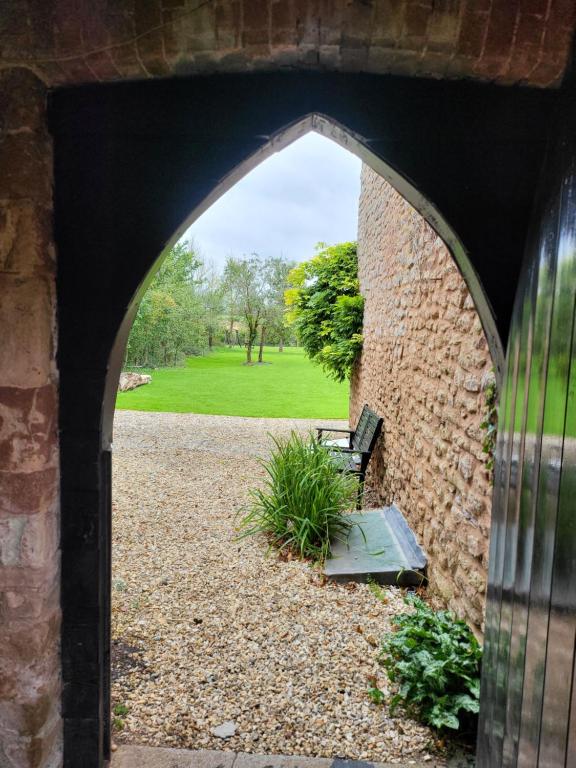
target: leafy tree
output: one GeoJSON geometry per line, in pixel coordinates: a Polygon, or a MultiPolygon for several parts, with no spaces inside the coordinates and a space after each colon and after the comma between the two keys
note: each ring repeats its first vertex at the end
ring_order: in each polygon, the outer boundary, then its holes
{"type": "Polygon", "coordinates": [[[164,366],[175,365],[186,355],[198,353],[204,346],[203,306],[198,293],[200,260],[191,245],[187,243],[179,243],[162,254],[164,259],[141,302],[128,340],[126,363],[132,366],[164,366]]]}
{"type": "Polygon", "coordinates": [[[236,295],[230,290],[225,278],[224,282],[223,299],[223,310],[225,318],[225,339],[226,343],[229,347],[233,347],[235,342],[240,345],[239,335],[237,323],[239,316],[238,308],[236,302],[236,295]]]}
{"type": "Polygon", "coordinates": [[[339,382],[349,377],[355,360],[362,346],[362,331],[364,300],[360,294],[357,270],[357,253],[355,241],[331,246],[322,243],[318,244],[316,256],[294,268],[289,275],[291,286],[286,292],[286,302],[289,308],[289,318],[295,328],[297,336],[309,358],[319,363],[329,375],[339,382]]]}
{"type": "Polygon", "coordinates": [[[282,352],[285,342],[289,335],[289,328],[286,315],[285,293],[289,285],[289,274],[297,265],[293,262],[287,261],[283,258],[276,257],[267,260],[268,295],[267,310],[267,326],[271,336],[277,341],[280,353],[282,352]]]}
{"type": "Polygon", "coordinates": [[[254,253],[250,258],[239,259],[228,257],[224,272],[224,284],[233,304],[243,318],[246,325],[246,364],[252,364],[252,351],[265,310],[266,294],[266,273],[262,260],[254,253]]]}
{"type": "Polygon", "coordinates": [[[224,282],[226,293],[225,305],[229,323],[228,334],[228,343],[232,343],[232,335],[235,319],[241,316],[246,327],[246,336],[247,364],[252,364],[252,351],[257,338],[259,342],[258,362],[262,364],[264,344],[269,333],[282,344],[286,335],[284,293],[288,284],[288,276],[294,265],[281,258],[262,259],[255,253],[250,258],[236,259],[229,256],[224,272],[224,282]]]}
{"type": "Polygon", "coordinates": [[[161,256],[161,265],[155,274],[151,285],[157,288],[169,286],[191,285],[198,284],[200,277],[198,271],[203,262],[198,255],[192,242],[187,241],[176,243],[172,248],[164,250],[161,256]]]}
{"type": "Polygon", "coordinates": [[[216,271],[213,265],[208,266],[204,265],[204,269],[201,273],[200,279],[199,296],[203,309],[202,320],[205,330],[209,352],[213,349],[216,341],[218,341],[225,323],[224,313],[225,307],[224,303],[225,287],[222,278],[216,271]]]}

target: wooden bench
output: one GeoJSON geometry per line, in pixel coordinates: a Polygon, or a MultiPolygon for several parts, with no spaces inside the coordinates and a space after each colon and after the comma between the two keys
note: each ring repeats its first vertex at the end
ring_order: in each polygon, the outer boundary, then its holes
{"type": "Polygon", "coordinates": [[[359,484],[357,502],[357,509],[361,508],[366,471],[374,448],[382,428],[383,420],[365,404],[355,429],[336,429],[325,426],[316,427],[318,435],[318,440],[324,442],[340,471],[354,474],[358,476],[359,484]],[[345,439],[323,441],[323,435],[325,433],[345,433],[349,436],[345,439]]]}

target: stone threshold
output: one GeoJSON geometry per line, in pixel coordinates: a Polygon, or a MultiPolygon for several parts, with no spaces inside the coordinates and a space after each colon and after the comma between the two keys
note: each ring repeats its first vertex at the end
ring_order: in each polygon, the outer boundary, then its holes
{"type": "Polygon", "coordinates": [[[184,750],[168,748],[121,745],[112,756],[111,768],[472,768],[475,762],[468,757],[451,758],[448,762],[436,762],[433,758],[425,762],[409,759],[401,763],[377,763],[337,758],[317,758],[301,756],[263,755],[214,750],[184,750]]]}

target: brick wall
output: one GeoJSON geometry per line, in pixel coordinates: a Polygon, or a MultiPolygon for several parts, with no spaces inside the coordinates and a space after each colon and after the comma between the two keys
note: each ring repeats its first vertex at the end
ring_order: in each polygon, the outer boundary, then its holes
{"type": "Polygon", "coordinates": [[[110,2],[55,0],[2,0],[0,15],[0,67],[29,66],[49,85],[93,82],[219,71],[250,71],[293,68],[371,72],[451,78],[467,77],[504,84],[518,83],[539,86],[558,86],[568,63],[576,16],[574,0],[405,0],[368,2],[364,0],[187,0],[117,0],[110,2]]]}
{"type": "Polygon", "coordinates": [[[55,765],[60,747],[59,690],[60,670],[59,647],[58,514],[57,376],[55,365],[55,264],[52,240],[52,170],[51,141],[45,129],[45,87],[32,73],[21,69],[0,71],[0,280],[0,767],[5,768],[32,768],[55,765]]]}
{"type": "Polygon", "coordinates": [[[491,486],[482,449],[483,430],[479,426],[485,416],[485,387],[492,377],[492,364],[487,344],[472,298],[448,250],[425,220],[378,175],[364,165],[362,172],[358,242],[360,286],[365,299],[364,347],[351,384],[351,423],[355,423],[364,402],[384,417],[384,430],[371,466],[367,485],[380,503],[396,503],[410,521],[429,557],[430,588],[477,630],[481,629],[487,569],[487,554],[490,518],[491,486]]]}

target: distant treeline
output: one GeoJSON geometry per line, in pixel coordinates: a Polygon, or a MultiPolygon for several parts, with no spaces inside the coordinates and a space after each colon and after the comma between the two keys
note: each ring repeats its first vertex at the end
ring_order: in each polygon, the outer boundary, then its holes
{"type": "Polygon", "coordinates": [[[262,363],[264,343],[282,346],[296,342],[287,324],[284,294],[288,284],[288,274],[295,265],[281,258],[261,258],[255,254],[239,259],[229,257],[222,275],[204,263],[189,242],[177,244],[162,255],[160,267],[152,279],[142,300],[129,337],[126,359],[126,367],[167,367],[181,364],[187,356],[203,354],[218,345],[238,345],[246,348],[247,362],[253,362],[253,348],[259,346],[258,359],[262,363]]]}

